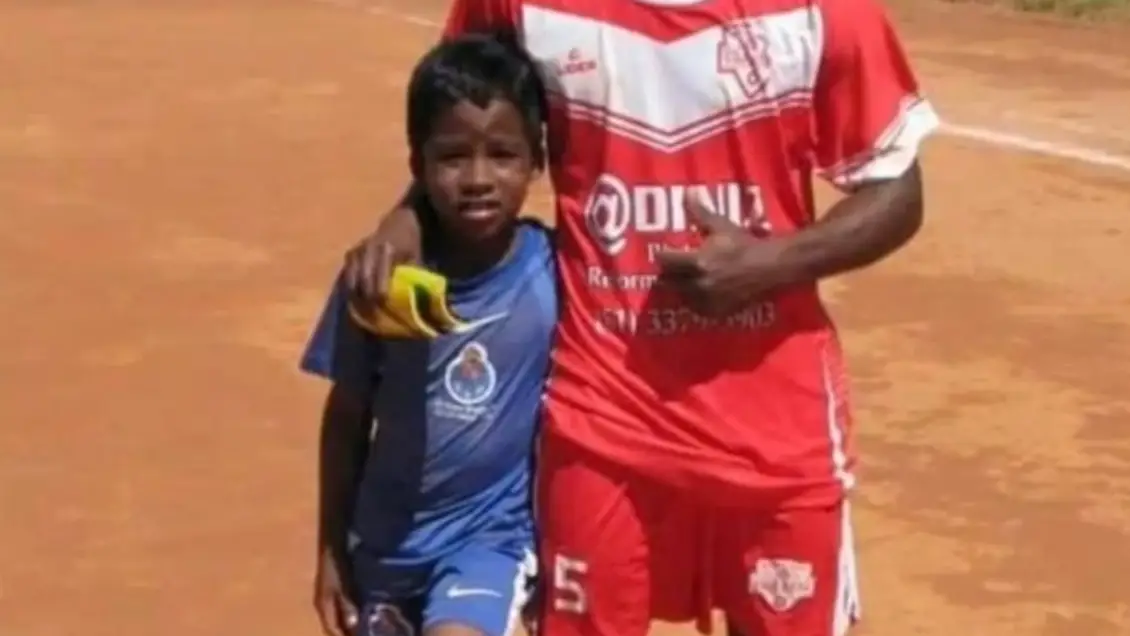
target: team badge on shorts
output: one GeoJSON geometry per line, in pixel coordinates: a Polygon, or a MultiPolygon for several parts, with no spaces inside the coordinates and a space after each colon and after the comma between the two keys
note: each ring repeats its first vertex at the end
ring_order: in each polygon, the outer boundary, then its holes
{"type": "Polygon", "coordinates": [[[415,636],[416,631],[412,624],[407,620],[399,608],[394,605],[386,604],[377,604],[370,609],[364,619],[362,636],[415,636]]]}
{"type": "Polygon", "coordinates": [[[814,595],[816,585],[812,564],[788,559],[759,559],[749,577],[749,592],[758,594],[774,611],[783,612],[790,610],[803,600],[810,598],[814,595]]]}

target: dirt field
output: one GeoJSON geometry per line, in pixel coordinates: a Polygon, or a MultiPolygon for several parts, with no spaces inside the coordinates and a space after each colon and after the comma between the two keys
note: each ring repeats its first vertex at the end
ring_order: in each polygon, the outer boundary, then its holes
{"type": "MultiPolygon", "coordinates": [[[[369,0],[372,12],[302,0],[0,1],[0,526],[0,636],[316,635],[308,598],[311,559],[315,423],[323,386],[296,373],[295,358],[344,246],[366,229],[402,183],[401,88],[409,66],[434,35],[425,21],[442,13],[438,0],[369,0]]],[[[851,352],[865,465],[858,506],[866,613],[863,636],[1130,635],[1130,607],[1124,589],[1130,567],[1130,285],[1130,172],[943,135],[928,149],[929,225],[914,247],[880,268],[827,285],[851,352]]],[[[1089,148],[1091,160],[1130,155],[1130,127],[1117,128],[1130,95],[1126,32],[908,1],[896,10],[926,86],[949,122],[1089,148]]]]}

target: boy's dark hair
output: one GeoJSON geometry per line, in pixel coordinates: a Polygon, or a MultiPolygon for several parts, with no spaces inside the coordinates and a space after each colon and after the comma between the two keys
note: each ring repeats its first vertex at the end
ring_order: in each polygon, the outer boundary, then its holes
{"type": "Polygon", "coordinates": [[[407,111],[407,130],[410,149],[418,157],[440,115],[460,101],[467,100],[480,107],[485,107],[494,99],[505,100],[514,105],[521,115],[532,153],[534,167],[540,170],[544,166],[543,127],[545,119],[545,96],[536,64],[511,33],[500,32],[483,34],[468,34],[440,42],[419,61],[412,75],[408,88],[407,111]]]}

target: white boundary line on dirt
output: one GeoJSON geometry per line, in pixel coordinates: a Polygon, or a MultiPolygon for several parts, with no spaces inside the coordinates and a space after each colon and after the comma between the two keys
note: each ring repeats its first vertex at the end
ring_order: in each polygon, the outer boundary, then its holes
{"type": "MultiPolygon", "coordinates": [[[[1114,169],[1130,173],[1130,156],[1119,155],[1097,148],[1067,144],[1025,135],[1008,133],[989,127],[960,124],[943,123],[940,132],[945,135],[983,143],[991,146],[1075,161],[1089,165],[1114,169]]],[[[432,19],[354,0],[310,0],[319,4],[360,11],[373,16],[391,19],[421,27],[432,29],[442,28],[442,24],[432,19]]]]}

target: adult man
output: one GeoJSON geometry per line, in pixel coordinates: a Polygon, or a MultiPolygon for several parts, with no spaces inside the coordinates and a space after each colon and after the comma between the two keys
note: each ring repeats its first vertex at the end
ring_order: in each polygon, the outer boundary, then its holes
{"type": "MultiPolygon", "coordinates": [[[[937,117],[919,91],[893,30],[876,0],[455,0],[446,32],[515,28],[545,71],[550,100],[549,149],[557,209],[562,310],[547,397],[538,491],[541,555],[548,585],[541,626],[548,636],[642,636],[650,619],[706,621],[711,606],[724,610],[732,626],[751,636],[840,636],[859,612],[845,494],[852,484],[847,402],[839,342],[817,295],[817,280],[873,263],[907,242],[922,224],[922,192],[917,157],[920,142],[937,127],[937,117]],[[847,195],[817,219],[811,175],[822,174],[847,195]]],[[[418,218],[404,205],[347,256],[347,271],[360,303],[378,302],[393,260],[412,257],[420,237],[418,218]]]]}

